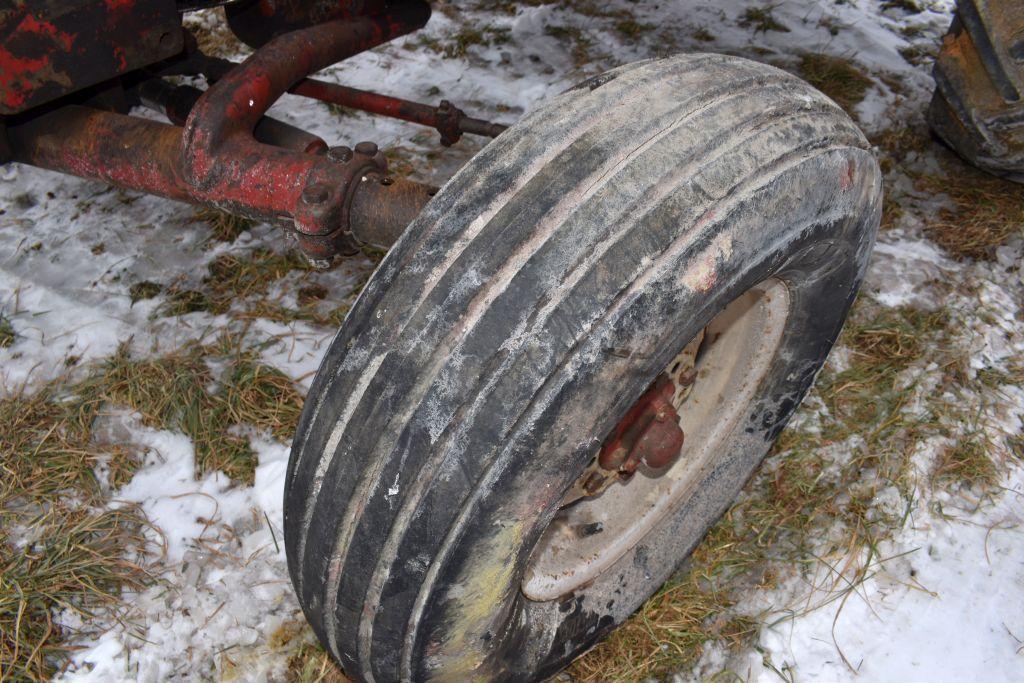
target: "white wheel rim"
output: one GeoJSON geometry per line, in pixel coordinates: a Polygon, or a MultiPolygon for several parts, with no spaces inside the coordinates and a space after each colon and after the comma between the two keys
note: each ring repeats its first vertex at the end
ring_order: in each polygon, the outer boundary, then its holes
{"type": "Polygon", "coordinates": [[[737,425],[748,414],[748,407],[771,364],[781,340],[790,306],[790,293],[781,281],[773,279],[760,283],[736,299],[705,328],[706,339],[690,396],[677,408],[685,438],[680,457],[663,471],[656,473],[642,466],[629,481],[616,481],[600,495],[581,500],[559,511],[534,549],[521,586],[525,597],[538,601],[555,600],[590,583],[638,543],[682,501],[686,499],[711,466],[737,425]]]}

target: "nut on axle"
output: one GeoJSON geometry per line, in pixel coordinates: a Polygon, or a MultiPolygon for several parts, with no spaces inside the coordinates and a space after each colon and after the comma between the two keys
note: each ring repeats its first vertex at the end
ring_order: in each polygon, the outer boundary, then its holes
{"type": "Polygon", "coordinates": [[[322,266],[331,262],[335,256],[356,254],[360,248],[351,228],[351,209],[354,197],[361,185],[387,175],[387,160],[374,142],[361,142],[353,148],[337,147],[329,149],[308,175],[294,214],[295,233],[301,250],[315,265],[322,266]]]}

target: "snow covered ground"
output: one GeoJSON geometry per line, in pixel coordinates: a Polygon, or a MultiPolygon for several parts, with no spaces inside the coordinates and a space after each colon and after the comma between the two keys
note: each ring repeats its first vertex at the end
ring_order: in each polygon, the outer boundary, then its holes
{"type": "MultiPolygon", "coordinates": [[[[447,97],[473,115],[509,122],[572,83],[620,63],[682,51],[720,51],[791,66],[808,50],[850,59],[875,81],[855,112],[869,134],[920,115],[933,87],[927,58],[912,66],[906,58],[934,49],[950,21],[951,1],[920,2],[920,13],[878,0],[783,0],[772,5],[771,17],[790,30],[760,30],[745,12],[763,6],[741,0],[649,2],[612,0],[601,7],[629,14],[637,32],[607,16],[580,11],[587,3],[525,4],[514,12],[440,4],[427,30],[331,68],[325,78],[427,102],[447,97]],[[467,26],[488,29],[460,49],[443,52],[467,26]]],[[[771,590],[751,590],[738,608],[769,622],[753,649],[739,653],[711,646],[694,669],[678,672],[679,680],[696,680],[729,669],[745,680],[1024,681],[1024,470],[1020,459],[1000,458],[1000,488],[994,491],[942,491],[922,484],[911,499],[883,488],[908,521],[880,550],[864,580],[844,592],[824,565],[810,575],[798,572],[771,590]]],[[[306,322],[287,322],[204,312],[168,317],[158,313],[164,297],[133,301],[132,286],[144,282],[199,285],[208,264],[224,253],[247,253],[260,244],[283,250],[280,232],[256,225],[232,243],[209,243],[209,228],[184,205],[26,167],[6,167],[0,190],[0,309],[14,328],[15,343],[0,350],[0,375],[5,393],[37,385],[111,355],[126,341],[137,355],[161,355],[229,328],[272,365],[306,388],[335,330],[306,322]]],[[[126,611],[84,623],[74,613],[59,614],[61,624],[84,633],[64,680],[280,680],[296,647],[311,640],[288,581],[281,538],[283,480],[289,447],[262,434],[250,436],[259,461],[253,486],[236,485],[221,473],[194,476],[195,447],[185,434],[152,429],[130,413],[113,413],[104,428],[142,448],[145,460],[130,482],[111,493],[111,505],[137,502],[159,532],[161,582],[124,600],[126,611]]],[[[955,262],[925,238],[921,225],[945,200],[904,186],[892,175],[896,195],[910,207],[893,229],[882,234],[864,290],[881,306],[945,307],[956,313],[973,352],[971,367],[1004,369],[1024,355],[1023,240],[1013,237],[992,263],[955,262]]],[[[442,182],[484,143],[473,138],[437,154],[436,134],[414,126],[358,114],[339,117],[318,103],[286,96],[271,112],[338,145],[371,139],[417,167],[417,177],[442,182]]],[[[994,417],[984,428],[1004,435],[1020,435],[1024,392],[1007,384],[982,397],[994,417]]],[[[373,270],[371,260],[357,257],[314,277],[338,304],[373,270]]],[[[275,283],[269,296],[285,306],[296,303],[298,281],[287,276],[275,283]]],[[[914,454],[921,474],[928,472],[942,443],[914,454]]],[[[918,166],[937,166],[928,155],[911,160],[918,166]]]]}

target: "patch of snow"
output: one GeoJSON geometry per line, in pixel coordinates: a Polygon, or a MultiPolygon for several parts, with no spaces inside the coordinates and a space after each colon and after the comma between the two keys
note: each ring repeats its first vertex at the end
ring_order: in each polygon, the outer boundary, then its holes
{"type": "MultiPolygon", "coordinates": [[[[865,680],[908,681],[968,681],[982,677],[987,681],[1019,681],[1024,665],[1021,648],[1024,641],[1024,520],[1024,470],[1017,468],[1004,484],[1008,494],[974,511],[943,510],[939,515],[917,507],[911,523],[887,545],[885,556],[874,564],[871,576],[842,598],[800,616],[783,620],[762,633],[760,645],[770,656],[773,666],[794,676],[796,680],[833,681],[865,680]]],[[[777,680],[774,673],[744,680],[777,680]]]]}
{"type": "Polygon", "coordinates": [[[884,235],[876,244],[868,274],[863,289],[882,304],[892,307],[907,306],[933,309],[943,304],[942,296],[931,284],[945,281],[949,274],[959,269],[956,263],[951,261],[932,243],[923,239],[898,238],[890,241],[884,235]]]}
{"type": "Polygon", "coordinates": [[[252,443],[259,460],[253,487],[232,486],[224,475],[216,472],[196,480],[192,444],[184,435],[144,428],[130,415],[119,415],[120,427],[133,432],[133,442],[148,448],[143,464],[130,481],[113,495],[114,503],[137,502],[153,526],[153,539],[162,549],[161,563],[167,570],[160,583],[130,598],[128,611],[110,624],[106,632],[74,654],[71,669],[58,678],[63,681],[162,681],[174,677],[229,677],[232,672],[241,672],[246,681],[280,677],[288,658],[270,645],[283,628],[301,617],[287,574],[282,536],[283,517],[282,502],[288,450],[284,445],[257,440],[252,443]]]}

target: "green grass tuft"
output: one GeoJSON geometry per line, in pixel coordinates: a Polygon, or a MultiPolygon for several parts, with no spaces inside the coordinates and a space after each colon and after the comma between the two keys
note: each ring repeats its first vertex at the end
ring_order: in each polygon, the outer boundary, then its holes
{"type": "Polygon", "coordinates": [[[999,480],[999,470],[989,454],[993,451],[991,443],[979,435],[964,439],[943,450],[936,463],[933,473],[933,482],[940,487],[955,488],[962,486],[972,487],[980,485],[986,487],[994,486],[999,480]]]}
{"type": "Polygon", "coordinates": [[[696,40],[703,42],[712,42],[716,40],[716,38],[707,28],[703,27],[699,27],[694,31],[693,36],[696,40]]]}
{"type": "Polygon", "coordinates": [[[639,38],[644,34],[656,28],[654,25],[639,22],[632,18],[626,18],[615,23],[615,28],[618,33],[627,38],[635,40],[639,38]]]}
{"type": "Polygon", "coordinates": [[[216,314],[226,314],[236,303],[241,304],[247,299],[265,295],[272,284],[293,271],[309,272],[313,270],[301,254],[292,250],[284,254],[262,247],[245,254],[228,253],[220,255],[209,264],[207,276],[202,281],[202,289],[170,287],[166,302],[158,310],[158,315],[175,316],[201,311],[216,314]]]}
{"type": "Polygon", "coordinates": [[[148,300],[156,297],[163,291],[163,285],[149,281],[143,281],[133,284],[129,289],[129,295],[133,304],[141,300],[148,300]]]}
{"type": "Polygon", "coordinates": [[[225,357],[215,348],[195,344],[162,357],[135,359],[124,346],[74,389],[97,410],[103,405],[123,407],[139,413],[146,424],[156,428],[182,431],[194,441],[198,473],[220,470],[235,480],[252,483],[255,461],[247,439],[232,432],[233,428],[246,425],[265,431],[282,440],[289,439],[301,409],[301,398],[290,379],[278,371],[259,362],[254,351],[234,351],[225,357]],[[218,378],[207,361],[223,362],[227,367],[218,378]]]}

